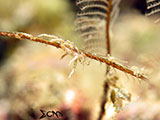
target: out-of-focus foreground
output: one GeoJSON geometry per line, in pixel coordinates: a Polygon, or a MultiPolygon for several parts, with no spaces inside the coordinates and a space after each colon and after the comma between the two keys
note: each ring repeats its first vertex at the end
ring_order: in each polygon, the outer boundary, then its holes
{"type": "MultiPolygon", "coordinates": [[[[71,79],[67,79],[72,69],[72,65],[69,66],[69,62],[72,58],[68,56],[61,60],[60,59],[64,52],[53,47],[28,41],[20,41],[13,39],[4,37],[0,37],[0,64],[0,120],[22,120],[39,119],[41,115],[40,110],[51,111],[49,110],[60,111],[65,115],[60,119],[67,120],[92,120],[96,119],[99,113],[101,97],[102,95],[105,69],[106,65],[91,60],[89,66],[78,65],[71,79]]],[[[120,80],[123,89],[131,93],[132,98],[131,102],[126,104],[121,112],[116,115],[114,119],[123,120],[160,120],[160,66],[159,62],[160,58],[160,50],[159,46],[160,42],[160,26],[135,10],[128,10],[127,12],[121,13],[115,24],[112,34],[112,44],[111,44],[113,55],[120,62],[131,66],[135,65],[149,71],[149,80],[153,85],[151,86],[130,76],[116,70],[120,80]],[[125,60],[129,63],[124,63],[125,60]]],[[[53,34],[72,41],[78,46],[83,46],[83,43],[78,34],[74,32],[75,24],[74,25],[75,14],[69,1],[65,0],[15,0],[0,0],[0,31],[21,31],[35,35],[41,34],[42,33],[53,34]]],[[[105,120],[111,116],[115,108],[108,109],[106,105],[107,112],[105,120]]],[[[51,119],[49,116],[42,119],[51,119]]],[[[56,115],[52,120],[57,120],[56,115]]]]}

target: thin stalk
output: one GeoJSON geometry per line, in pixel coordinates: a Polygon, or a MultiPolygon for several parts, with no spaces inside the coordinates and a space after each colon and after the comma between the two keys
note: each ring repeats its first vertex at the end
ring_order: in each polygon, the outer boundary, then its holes
{"type": "MultiPolygon", "coordinates": [[[[98,61],[102,63],[104,63],[112,67],[124,72],[129,74],[137,78],[141,79],[145,81],[148,80],[143,74],[139,73],[140,74],[135,74],[135,72],[131,69],[130,68],[117,63],[115,61],[111,60],[106,57],[100,56],[99,55],[90,53],[83,50],[78,50],[82,53],[87,57],[94,60],[98,61]]],[[[62,50],[61,44],[58,42],[54,42],[48,41],[45,39],[37,37],[35,37],[29,34],[18,32],[0,32],[0,36],[4,36],[11,37],[21,40],[25,39],[28,40],[36,42],[38,42],[49,45],[53,46],[57,48],[61,48],[62,50]]],[[[72,50],[76,52],[78,53],[77,49],[72,50]]],[[[65,43],[65,40],[64,41],[65,43]]]]}
{"type": "Polygon", "coordinates": [[[108,9],[106,15],[107,13],[106,22],[106,39],[107,53],[107,57],[109,53],[110,56],[111,55],[111,51],[110,38],[110,21],[111,17],[110,14],[111,16],[112,4],[112,0],[108,0],[108,9]]]}
{"type": "MultiPolygon", "coordinates": [[[[112,6],[112,0],[108,0],[108,4],[107,8],[108,7],[107,11],[106,15],[107,13],[106,22],[106,46],[107,52],[106,56],[110,56],[111,54],[111,47],[110,43],[111,45],[110,40],[110,18],[112,6]]],[[[107,104],[108,99],[107,97],[108,93],[109,85],[107,81],[105,81],[104,83],[103,90],[104,88],[101,104],[101,109],[99,115],[98,120],[102,120],[104,115],[105,115],[106,112],[105,107],[106,102],[107,104]]],[[[106,75],[108,75],[110,71],[110,66],[108,65],[106,65],[106,75]]]]}

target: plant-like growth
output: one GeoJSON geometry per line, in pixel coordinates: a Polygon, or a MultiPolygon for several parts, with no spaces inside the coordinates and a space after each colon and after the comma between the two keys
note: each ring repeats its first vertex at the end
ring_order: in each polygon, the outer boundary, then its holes
{"type": "Polygon", "coordinates": [[[154,22],[159,22],[160,20],[159,13],[160,15],[160,0],[147,0],[147,14],[148,16],[152,16],[155,15],[155,18],[153,19],[157,20],[154,22]]]}
{"type": "MultiPolygon", "coordinates": [[[[65,55],[67,55],[68,54],[74,57],[74,61],[77,62],[82,60],[79,58],[83,58],[81,56],[89,58],[101,62],[99,63],[104,63],[112,67],[124,72],[142,80],[146,81],[148,80],[144,73],[142,72],[144,71],[137,68],[137,70],[135,73],[135,68],[122,65],[120,63],[116,62],[115,58],[111,57],[107,57],[100,55],[88,52],[84,50],[78,49],[74,43],[68,40],[65,40],[56,36],[52,35],[45,34],[45,38],[44,39],[44,34],[42,34],[36,37],[31,35],[31,34],[24,33],[20,32],[0,32],[0,36],[4,36],[11,37],[21,40],[28,40],[36,42],[39,42],[44,44],[53,46],[57,48],[59,48],[65,51],[66,52],[65,55]],[[48,39],[48,38],[52,38],[53,39],[48,39]],[[75,59],[76,58],[78,59],[75,59]]],[[[64,56],[64,55],[62,56],[63,58],[64,56]]]]}
{"type": "MultiPolygon", "coordinates": [[[[77,29],[81,34],[83,41],[84,39],[85,45],[85,50],[89,51],[90,52],[106,56],[107,58],[111,57],[111,43],[110,32],[113,24],[115,20],[119,13],[119,6],[120,0],[77,0],[77,2],[76,3],[80,10],[78,14],[77,15],[77,29]]],[[[123,89],[122,91],[121,89],[117,84],[118,77],[113,71],[111,67],[107,65],[106,68],[106,79],[104,83],[104,87],[103,96],[101,102],[101,108],[98,120],[102,119],[105,113],[105,106],[107,102],[108,104],[111,100],[117,110],[115,111],[120,111],[121,107],[122,109],[123,100],[129,100],[131,99],[126,99],[131,97],[132,96],[126,94],[123,92],[125,94],[122,94],[123,89]],[[110,97],[109,99],[108,97],[108,93],[110,97]]]]}
{"type": "MultiPolygon", "coordinates": [[[[119,12],[119,6],[120,0],[76,0],[76,4],[79,9],[76,20],[77,26],[76,30],[80,33],[81,38],[85,43],[84,49],[80,49],[72,42],[53,35],[41,34],[35,37],[30,34],[19,32],[0,32],[0,36],[12,37],[20,40],[24,40],[24,39],[49,45],[62,49],[65,53],[62,58],[69,54],[74,58],[69,62],[73,64],[73,68],[69,76],[69,79],[74,72],[78,62],[82,64],[88,65],[87,58],[98,61],[106,64],[106,74],[104,84],[104,89],[101,103],[101,107],[99,115],[97,120],[102,120],[106,113],[105,105],[110,102],[115,107],[115,111],[118,112],[122,109],[124,101],[131,101],[131,94],[124,91],[122,87],[117,82],[119,78],[114,71],[114,68],[139,79],[149,82],[144,72],[144,70],[134,66],[130,67],[120,64],[111,54],[111,41],[110,32],[113,24],[119,12]]],[[[148,8],[148,15],[157,14],[160,10],[160,0],[147,0],[148,8]]]]}

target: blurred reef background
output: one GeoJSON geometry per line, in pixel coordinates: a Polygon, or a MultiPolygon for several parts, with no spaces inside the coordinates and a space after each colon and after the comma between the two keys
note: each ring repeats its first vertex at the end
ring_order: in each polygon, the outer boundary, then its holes
{"type": "MultiPolygon", "coordinates": [[[[95,120],[98,116],[101,97],[102,93],[105,69],[105,65],[92,60],[89,66],[78,65],[71,79],[67,79],[69,74],[73,67],[68,65],[72,57],[68,56],[61,60],[59,59],[64,53],[63,51],[50,46],[45,45],[28,41],[20,41],[12,38],[4,37],[0,37],[0,120],[30,120],[38,119],[41,115],[40,109],[46,110],[56,110],[63,111],[64,115],[62,120],[95,120]]],[[[112,33],[113,35],[111,43],[113,55],[115,57],[122,60],[127,61],[130,66],[135,65],[139,67],[143,67],[151,72],[149,79],[155,86],[150,88],[147,83],[138,81],[138,80],[121,72],[117,71],[117,73],[120,77],[120,82],[123,86],[123,88],[132,94],[133,101],[126,106],[114,119],[121,120],[160,120],[160,62],[159,64],[160,58],[160,26],[154,23],[154,21],[145,16],[146,5],[145,0],[122,0],[120,14],[116,22],[112,33]]],[[[0,0],[0,31],[16,31],[28,33],[35,35],[44,33],[49,34],[53,34],[67,40],[71,40],[78,46],[83,48],[83,42],[75,31],[75,22],[74,22],[77,9],[75,5],[75,0],[0,0]]],[[[46,117],[45,120],[50,119],[46,117]]]]}

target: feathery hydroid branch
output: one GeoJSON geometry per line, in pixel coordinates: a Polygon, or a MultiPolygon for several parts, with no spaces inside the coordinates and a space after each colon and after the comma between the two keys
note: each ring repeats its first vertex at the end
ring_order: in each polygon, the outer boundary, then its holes
{"type": "MultiPolygon", "coordinates": [[[[68,50],[73,52],[75,53],[71,55],[73,56],[74,55],[79,55],[79,56],[83,54],[84,55],[89,58],[100,62],[103,63],[108,64],[106,65],[112,66],[112,67],[129,74],[137,78],[139,78],[146,81],[147,79],[144,74],[137,70],[137,71],[132,70],[132,68],[127,67],[120,64],[114,61],[110,57],[106,57],[100,56],[99,55],[90,53],[83,50],[79,50],[76,46],[73,45],[73,43],[67,40],[64,40],[53,35],[52,37],[52,41],[48,41],[48,40],[42,37],[35,37],[29,34],[20,32],[0,32],[0,36],[4,36],[11,37],[21,40],[26,39],[31,41],[38,42],[49,45],[59,48],[63,49],[64,51],[63,44],[63,43],[69,46],[67,46],[67,48],[68,50]],[[71,45],[68,45],[69,43],[71,45]]],[[[45,35],[47,35],[46,33],[45,35]]],[[[49,36],[51,36],[50,34],[49,36]]],[[[66,50],[65,52],[67,52],[66,50]]],[[[69,52],[68,54],[70,54],[69,52]]]]}
{"type": "Polygon", "coordinates": [[[107,16],[109,17],[106,17],[106,42],[107,46],[106,44],[107,48],[107,57],[109,53],[110,56],[111,54],[110,41],[110,32],[109,34],[110,30],[110,21],[111,15],[110,17],[111,13],[112,5],[112,0],[108,0],[108,7],[107,16]]]}
{"type": "Polygon", "coordinates": [[[160,15],[159,17],[160,11],[160,0],[146,0],[147,5],[147,9],[146,14],[148,16],[150,16],[154,18],[155,19],[155,23],[156,23],[160,22],[160,15]],[[153,17],[153,16],[154,16],[155,17],[153,17]]]}

